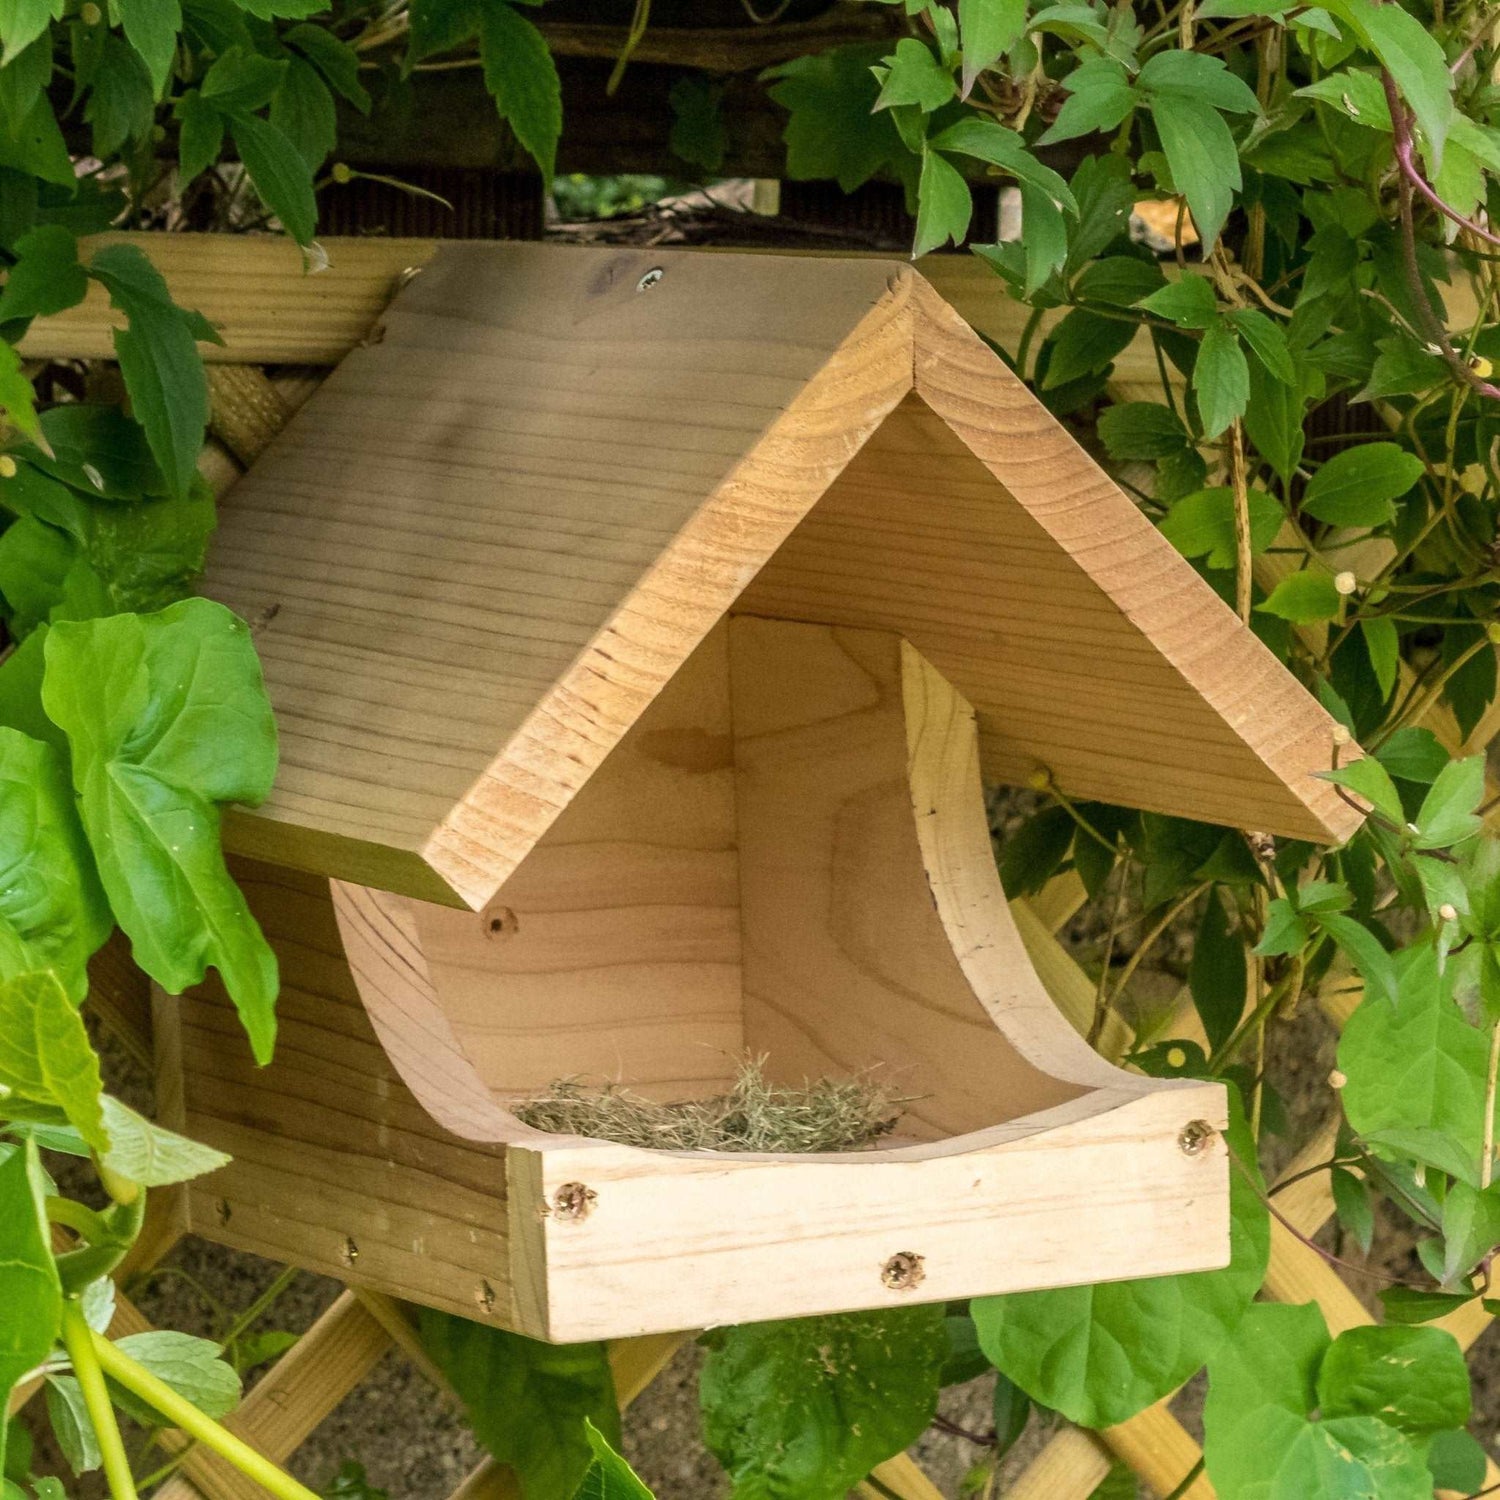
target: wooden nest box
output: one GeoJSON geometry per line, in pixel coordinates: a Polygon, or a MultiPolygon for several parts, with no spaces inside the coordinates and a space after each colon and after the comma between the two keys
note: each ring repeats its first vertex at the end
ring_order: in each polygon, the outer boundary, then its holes
{"type": "Polygon", "coordinates": [[[1314,772],[1330,763],[1332,723],[984,343],[910,266],[879,261],[498,245],[445,246],[243,479],[227,503],[207,590],[253,622],[283,735],[282,772],[268,805],[225,824],[237,871],[283,965],[277,1060],[258,1072],[228,1008],[208,985],[180,1007],[185,1127],[235,1159],[191,1190],[192,1228],[233,1244],[558,1342],[1217,1267],[1229,1253],[1222,1087],[1134,1076],[1097,1058],[1054,1008],[1023,950],[995,873],[980,780],[1022,781],[1044,766],[1070,794],[1324,842],[1348,835],[1358,818],[1314,772]],[[561,1077],[613,1082],[664,1100],[722,1092],[747,1053],[782,1084],[875,1070],[914,1102],[882,1147],[817,1157],[658,1152],[528,1129],[509,1109],[561,1077]]]}

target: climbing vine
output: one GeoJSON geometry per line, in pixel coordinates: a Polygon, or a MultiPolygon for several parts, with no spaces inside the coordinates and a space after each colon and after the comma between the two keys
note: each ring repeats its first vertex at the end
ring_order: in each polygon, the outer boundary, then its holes
{"type": "MultiPolygon", "coordinates": [[[[1040,767],[1031,811],[1001,852],[1013,898],[1074,871],[1101,917],[1092,1041],[1146,1072],[1226,1079],[1234,1088],[1233,1263],[1219,1273],[1096,1286],[716,1332],[703,1374],[704,1430],[742,1495],[832,1500],[930,1424],[942,1386],[998,1370],[992,1427],[974,1434],[973,1490],[993,1494],[999,1462],[1039,1411],[1101,1428],[1123,1421],[1207,1368],[1205,1467],[1220,1497],[1413,1500],[1484,1485],[1464,1359],[1436,1319],[1490,1292],[1500,1226],[1495,1120],[1500,1066],[1500,857],[1483,752],[1496,726],[1500,361],[1500,12],[1481,0],[1058,0],[865,0],[885,32],[775,64],[761,85],[784,116],[787,177],[903,183],[920,255],[969,236],[978,184],[1002,183],[1020,232],[972,249],[1030,315],[1007,359],[1052,411],[1103,452],[1146,515],[1329,709],[1343,735],[1326,777],[1370,816],[1337,850],[1075,800],[1040,767]],[[1327,1106],[1342,1122],[1327,1159],[1341,1232],[1330,1256],[1380,1289],[1383,1322],[1331,1337],[1317,1309],[1258,1303],[1278,1201],[1259,1165],[1287,1144],[1276,1062],[1296,1017],[1321,1004],[1345,1016],[1327,1106]],[[1187,925],[1194,932],[1184,1008],[1151,1008],[1138,979],[1187,925]],[[1414,1239],[1415,1268],[1394,1279],[1361,1266],[1380,1236],[1414,1239]]],[[[168,1331],[109,1339],[113,1277],[141,1229],[148,1193],[214,1169],[220,1155],[151,1123],[105,1090],[86,1024],[89,959],[118,927],[142,970],[175,994],[217,969],[259,1061],[275,1049],[276,962],[223,863],[219,809],[265,798],[275,777],[276,732],[247,625],[191,591],[212,537],[216,502],[196,467],[210,410],[202,352],[218,334],[173,295],[137,243],[91,237],[123,226],[287,234],[317,266],[318,191],[359,176],[337,157],[342,129],[365,115],[374,129],[424,71],[473,68],[520,145],[550,178],[565,124],[545,7],[505,0],[0,0],[0,402],[6,421],[0,467],[0,1391],[43,1389],[51,1426],[75,1473],[100,1467],[116,1500],[172,1471],[162,1450],[128,1453],[115,1415],[188,1432],[282,1497],[310,1494],[223,1428],[250,1360],[243,1327],[216,1343],[168,1331]],[[93,290],[119,315],[109,369],[30,359],[30,324],[73,309],[93,290]],[[68,1154],[92,1163],[97,1196],[61,1194],[50,1172],[68,1154]]],[[[429,1312],[421,1330],[491,1451],[517,1469],[530,1500],[645,1494],[611,1448],[619,1423],[602,1348],[554,1349],[429,1312]]],[[[672,171],[715,170],[738,128],[707,75],[673,89],[672,171]]],[[[32,1470],[29,1438],[10,1423],[4,1500],[55,1500],[64,1484],[32,1470]]],[[[628,36],[637,50],[652,21],[641,3],[628,36]]]]}

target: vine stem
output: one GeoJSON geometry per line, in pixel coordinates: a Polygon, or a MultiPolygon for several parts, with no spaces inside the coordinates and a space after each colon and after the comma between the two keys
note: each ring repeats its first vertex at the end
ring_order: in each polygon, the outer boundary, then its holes
{"type": "MultiPolygon", "coordinates": [[[[320,1500],[316,1494],[216,1421],[212,1419],[105,1338],[84,1326],[97,1367],[162,1415],[167,1421],[215,1452],[279,1500],[320,1500]]],[[[128,1500],[116,1491],[115,1500],[128,1500]]],[[[132,1500],[135,1492],[132,1488],[127,1495],[132,1500]]]]}
{"type": "Polygon", "coordinates": [[[1492,1023],[1484,1106],[1482,1159],[1480,1165],[1480,1185],[1482,1190],[1490,1187],[1492,1181],[1495,1150],[1495,1112],[1497,1093],[1497,1086],[1500,1082],[1500,1019],[1492,1023]]]}
{"type": "Polygon", "coordinates": [[[137,1489],[105,1381],[101,1358],[97,1357],[94,1331],[90,1328],[77,1299],[69,1298],[63,1304],[61,1329],[64,1345],[69,1355],[97,1441],[104,1474],[113,1500],[137,1500],[137,1489]]]}

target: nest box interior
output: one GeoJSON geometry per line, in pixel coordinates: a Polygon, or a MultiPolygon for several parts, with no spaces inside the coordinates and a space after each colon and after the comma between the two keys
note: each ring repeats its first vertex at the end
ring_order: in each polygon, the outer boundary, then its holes
{"type": "Polygon", "coordinates": [[[283,736],[282,771],[268,805],[226,823],[241,880],[282,961],[281,1037],[273,1066],[257,1071],[212,984],[182,1002],[167,1045],[183,1060],[184,1124],[235,1158],[189,1193],[193,1228],[229,1242],[558,1341],[973,1295],[1221,1266],[1229,1251],[1221,1086],[1141,1078],[1098,1059],[1051,1005],[1016,932],[994,868],[981,785],[1046,771],[1072,794],[1325,842],[1351,833],[1358,815],[1313,773],[1331,763],[1332,722],[988,348],[910,267],[886,262],[471,244],[444,248],[243,479],[227,506],[207,589],[253,621],[283,736]],[[665,1100],[722,1092],[747,1053],[781,1084],[872,1071],[910,1099],[896,1135],[864,1150],[817,1157],[656,1152],[529,1129],[510,1108],[562,1077],[611,1082],[665,1100]]]}

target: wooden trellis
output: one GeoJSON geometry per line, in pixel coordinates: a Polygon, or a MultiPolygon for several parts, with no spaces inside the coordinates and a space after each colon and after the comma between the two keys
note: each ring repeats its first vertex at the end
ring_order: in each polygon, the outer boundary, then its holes
{"type": "MultiPolygon", "coordinates": [[[[328,243],[329,269],[304,277],[296,248],[280,238],[129,236],[148,250],[180,303],[199,309],[222,330],[224,347],[210,350],[214,440],[201,465],[218,490],[226,489],[318,382],[318,374],[370,335],[393,291],[434,253],[434,242],[367,239],[328,243]]],[[[229,1425],[273,1459],[284,1461],[386,1354],[397,1348],[441,1386],[441,1377],[425,1358],[401,1306],[376,1292],[345,1290],[295,1347],[258,1381],[229,1425]]],[[[1085,1500],[1117,1459],[1125,1461],[1157,1497],[1173,1492],[1195,1465],[1201,1452],[1166,1400],[1115,1429],[1094,1433],[1064,1426],[1006,1492],[1014,1500],[1085,1500]]],[[[1276,1197],[1279,1211],[1296,1232],[1273,1220],[1268,1293],[1282,1301],[1319,1303],[1334,1334],[1370,1318],[1334,1269],[1296,1237],[1314,1235],[1334,1213],[1330,1183],[1324,1174],[1306,1177],[1276,1197]]],[[[1076,877],[1067,876],[1011,908],[1033,964],[1056,1004],[1082,1033],[1093,1018],[1094,986],[1054,935],[1083,900],[1076,877]]],[[[1015,346],[1028,311],[1007,300],[990,272],[966,257],[936,257],[921,269],[979,330],[1003,346],[1015,346]]],[[[138,1060],[152,1058],[150,995],[117,942],[95,959],[92,1003],[97,1013],[138,1060]]],[[[21,348],[27,358],[111,359],[114,318],[96,287],[83,307],[35,322],[21,348]]],[[[209,1453],[189,1449],[177,1474],[158,1493],[174,1500],[251,1500],[260,1490],[209,1453]]],[[[621,1404],[634,1400],[669,1360],[685,1334],[619,1341],[610,1348],[621,1404]]],[[[169,1252],[184,1232],[176,1198],[163,1192],[129,1268],[146,1270],[169,1252]]],[[[880,1466],[865,1494],[894,1493],[904,1500],[935,1500],[939,1492],[904,1455],[880,1466]]],[[[1117,359],[1114,385],[1121,395],[1150,396],[1159,384],[1150,348],[1137,344],[1117,359]]],[[[464,1480],[449,1500],[498,1500],[519,1495],[511,1474],[489,1461],[464,1480]]],[[[1491,1320],[1477,1299],[1443,1322],[1467,1349],[1487,1331],[1491,1320]]],[[[1494,713],[1460,747],[1451,724],[1434,723],[1455,750],[1482,748],[1500,727],[1494,713]]],[[[1348,985],[1323,996],[1324,1007],[1337,1025],[1358,1000],[1358,990],[1348,985]]],[[[1332,1128],[1307,1145],[1288,1175],[1329,1159],[1332,1128]]],[[[138,1309],[121,1297],[112,1333],[137,1332],[148,1326],[138,1309]]],[[[1102,1050],[1119,1056],[1130,1039],[1118,1020],[1104,1038],[1102,1050]]],[[[1202,1476],[1183,1492],[1187,1500],[1210,1500],[1214,1488],[1202,1476]]],[[[175,1103],[167,1086],[159,1106],[170,1124],[175,1103]]],[[[1500,1482],[1500,1469],[1491,1463],[1487,1483],[1500,1482]]]]}

